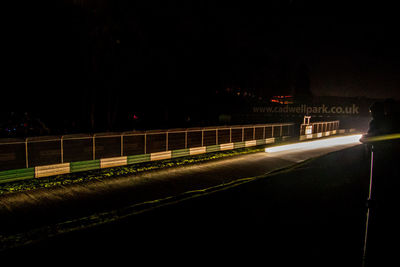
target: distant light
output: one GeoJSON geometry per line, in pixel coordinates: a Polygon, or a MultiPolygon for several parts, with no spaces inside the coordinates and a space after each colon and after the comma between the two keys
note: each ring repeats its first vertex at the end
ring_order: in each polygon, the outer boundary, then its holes
{"type": "Polygon", "coordinates": [[[321,140],[312,141],[306,142],[301,142],[293,144],[286,145],[267,148],[266,147],[265,152],[270,153],[285,151],[290,150],[305,150],[336,146],[341,145],[361,143],[359,141],[362,135],[350,135],[352,136],[337,137],[321,140]]]}
{"type": "Polygon", "coordinates": [[[282,104],[288,105],[289,104],[293,104],[293,96],[289,95],[285,96],[280,96],[280,95],[278,96],[274,96],[270,99],[270,103],[271,102],[282,104]]]}

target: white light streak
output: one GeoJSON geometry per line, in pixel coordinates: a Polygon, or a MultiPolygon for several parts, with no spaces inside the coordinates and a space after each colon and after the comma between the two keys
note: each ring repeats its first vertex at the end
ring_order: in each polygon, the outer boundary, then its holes
{"type": "Polygon", "coordinates": [[[265,152],[271,153],[284,151],[291,150],[308,150],[320,148],[331,147],[335,146],[360,143],[359,140],[360,139],[362,135],[351,135],[349,136],[337,137],[321,140],[302,142],[287,145],[271,147],[265,149],[265,152]]]}

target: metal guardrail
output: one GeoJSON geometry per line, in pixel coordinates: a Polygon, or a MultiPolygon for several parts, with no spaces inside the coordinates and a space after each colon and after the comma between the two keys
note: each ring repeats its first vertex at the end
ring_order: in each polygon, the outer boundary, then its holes
{"type": "Polygon", "coordinates": [[[40,166],[70,162],[96,160],[106,158],[147,154],[160,152],[225,144],[286,136],[294,136],[294,123],[277,123],[273,124],[241,125],[231,126],[196,128],[144,131],[136,131],[117,133],[80,134],[57,136],[32,137],[24,139],[4,139],[0,140],[0,171],[35,167],[40,166]]]}

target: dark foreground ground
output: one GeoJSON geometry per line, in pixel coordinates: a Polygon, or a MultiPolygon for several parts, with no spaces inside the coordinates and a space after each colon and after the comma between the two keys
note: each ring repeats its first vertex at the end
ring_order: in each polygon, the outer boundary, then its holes
{"type": "Polygon", "coordinates": [[[368,193],[369,159],[362,144],[320,157],[287,172],[282,172],[235,186],[168,204],[109,223],[61,235],[15,249],[3,251],[2,259],[11,258],[15,263],[25,259],[32,263],[68,263],[72,264],[85,263],[91,265],[111,260],[115,266],[126,265],[164,265],[168,264],[189,266],[196,265],[219,265],[244,264],[248,266],[297,266],[360,266],[361,261],[366,209],[365,202],[368,193]]]}

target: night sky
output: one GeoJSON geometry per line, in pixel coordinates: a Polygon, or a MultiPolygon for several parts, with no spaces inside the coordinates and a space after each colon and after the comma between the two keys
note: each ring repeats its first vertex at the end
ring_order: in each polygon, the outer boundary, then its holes
{"type": "Polygon", "coordinates": [[[347,14],[335,12],[312,12],[315,5],[307,5],[302,1],[270,1],[267,6],[244,4],[238,6],[217,4],[212,1],[200,4],[189,1],[104,1],[65,1],[45,8],[36,13],[32,12],[23,20],[18,20],[26,13],[18,13],[7,33],[11,53],[6,56],[9,61],[6,76],[12,80],[7,93],[19,101],[10,101],[8,109],[51,110],[63,110],[62,114],[74,112],[79,114],[101,109],[125,111],[161,110],[187,102],[199,106],[215,97],[216,93],[231,88],[244,88],[266,98],[273,95],[290,94],[300,73],[304,72],[308,75],[310,91],[315,95],[381,98],[400,98],[400,77],[398,23],[394,16],[384,13],[363,13],[359,8],[357,15],[346,5],[333,4],[329,0],[324,8],[331,11],[347,9],[347,14]]]}

